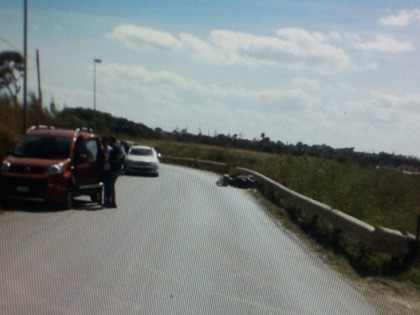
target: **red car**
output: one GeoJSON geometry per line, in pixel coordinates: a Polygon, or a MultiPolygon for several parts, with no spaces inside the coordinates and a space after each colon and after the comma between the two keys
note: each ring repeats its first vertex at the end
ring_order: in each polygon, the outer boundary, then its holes
{"type": "Polygon", "coordinates": [[[68,209],[73,208],[73,197],[83,195],[90,196],[93,202],[101,203],[103,187],[102,174],[104,159],[104,154],[99,136],[94,134],[91,130],[83,129],[70,130],[66,129],[59,129],[49,126],[32,126],[20,140],[11,154],[3,160],[0,173],[1,199],[17,199],[35,201],[41,201],[68,209]]]}

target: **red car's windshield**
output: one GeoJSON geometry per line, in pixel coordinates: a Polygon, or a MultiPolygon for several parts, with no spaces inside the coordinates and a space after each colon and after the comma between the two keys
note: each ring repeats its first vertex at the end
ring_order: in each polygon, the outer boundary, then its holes
{"type": "Polygon", "coordinates": [[[22,138],[16,146],[13,155],[20,157],[37,158],[44,159],[61,159],[69,157],[70,151],[71,138],[43,136],[27,135],[22,138]]]}

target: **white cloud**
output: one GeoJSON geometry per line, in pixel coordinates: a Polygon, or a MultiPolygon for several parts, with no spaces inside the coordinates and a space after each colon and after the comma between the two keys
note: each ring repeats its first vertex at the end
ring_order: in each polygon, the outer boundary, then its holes
{"type": "MultiPolygon", "coordinates": [[[[135,121],[141,121],[152,127],[160,126],[167,130],[172,130],[176,127],[203,128],[203,132],[207,133],[209,128],[212,135],[215,130],[222,133],[242,133],[248,137],[258,136],[262,131],[270,130],[267,125],[268,117],[277,122],[276,127],[280,122],[301,121],[301,115],[306,117],[319,102],[311,92],[306,91],[306,84],[305,79],[298,79],[297,84],[286,84],[282,86],[266,88],[247,88],[240,85],[223,85],[201,82],[196,79],[189,78],[170,71],[162,70],[155,71],[142,66],[112,63],[104,64],[98,69],[98,76],[108,78],[102,81],[97,97],[100,109],[119,117],[123,116],[135,121]]],[[[79,106],[80,102],[74,100],[69,106],[79,106]]],[[[91,103],[91,93],[87,92],[87,101],[91,103]]],[[[77,99],[81,96],[76,93],[77,99]]]]}
{"type": "Polygon", "coordinates": [[[308,69],[319,72],[328,73],[333,73],[339,70],[344,70],[351,67],[351,62],[349,56],[341,49],[330,44],[328,36],[318,33],[311,33],[302,29],[285,28],[277,31],[275,36],[255,36],[250,34],[219,30],[211,32],[211,39],[224,55],[226,60],[234,62],[241,62],[251,64],[263,64],[274,65],[294,69],[308,69]]]}
{"type": "Polygon", "coordinates": [[[291,82],[292,86],[301,87],[304,89],[308,89],[318,91],[321,87],[321,82],[318,80],[314,79],[310,79],[302,77],[297,77],[291,80],[291,82]]]}
{"type": "Polygon", "coordinates": [[[397,130],[403,125],[414,130],[419,130],[420,114],[420,94],[403,94],[399,95],[378,91],[373,91],[365,98],[360,100],[346,102],[345,109],[353,118],[355,123],[364,124],[369,124],[383,130],[385,123],[385,128],[397,130]]]}
{"type": "Polygon", "coordinates": [[[383,26],[388,26],[403,27],[408,25],[414,23],[420,24],[420,9],[415,9],[411,10],[402,10],[400,11],[396,14],[383,17],[379,20],[379,24],[383,26]]]}
{"type": "Polygon", "coordinates": [[[192,55],[195,59],[199,60],[210,61],[218,61],[223,62],[223,58],[221,54],[217,50],[216,48],[209,43],[196,37],[190,34],[184,33],[179,35],[180,41],[181,41],[185,51],[192,55]]]}
{"type": "MultiPolygon", "coordinates": [[[[308,70],[323,74],[331,74],[352,69],[359,68],[351,59],[349,54],[337,44],[361,51],[388,53],[400,53],[414,50],[414,46],[410,41],[400,40],[385,34],[380,34],[372,39],[362,39],[358,34],[342,34],[335,32],[324,33],[312,32],[299,28],[281,28],[272,36],[257,36],[249,33],[228,31],[219,29],[211,31],[207,38],[200,38],[188,33],[182,33],[176,36],[166,32],[134,25],[119,25],[108,36],[123,43],[127,48],[137,51],[144,51],[182,53],[196,60],[219,64],[242,65],[249,67],[279,67],[294,70],[308,70]]],[[[359,67],[373,69],[377,63],[370,62],[359,67]]]]}
{"type": "Polygon", "coordinates": [[[415,49],[412,43],[408,41],[401,41],[387,35],[383,34],[378,34],[373,40],[369,41],[362,41],[359,37],[353,44],[355,48],[359,50],[376,52],[393,53],[397,53],[411,51],[415,49]]]}
{"type": "Polygon", "coordinates": [[[278,30],[275,36],[256,36],[252,34],[222,30],[212,30],[208,38],[202,39],[190,34],[184,33],[177,37],[165,32],[133,25],[122,25],[115,28],[108,36],[123,43],[127,48],[135,50],[151,50],[156,51],[161,50],[187,54],[198,60],[229,64],[241,64],[249,66],[277,66],[285,68],[310,70],[322,73],[334,73],[341,70],[349,69],[352,65],[350,58],[344,50],[329,43],[337,38],[338,34],[334,33],[328,34],[312,33],[302,29],[288,28],[278,30]]]}
{"type": "Polygon", "coordinates": [[[118,40],[122,42],[129,48],[138,51],[151,50],[153,51],[162,49],[165,50],[179,51],[182,50],[182,44],[177,38],[173,36],[168,33],[144,27],[126,24],[124,24],[115,28],[111,33],[107,34],[110,38],[118,40]]]}
{"type": "MultiPolygon", "coordinates": [[[[200,106],[207,102],[225,104],[226,107],[246,109],[268,113],[280,113],[287,115],[308,110],[319,102],[313,93],[306,91],[305,86],[291,85],[257,89],[258,88],[247,88],[239,85],[225,86],[214,84],[205,84],[169,71],[152,71],[140,66],[113,64],[104,65],[101,68],[101,76],[107,77],[107,86],[102,88],[111,98],[113,94],[130,95],[126,101],[133,99],[145,100],[156,107],[167,106],[167,104],[177,104],[177,106],[200,106]]],[[[109,97],[104,95],[101,97],[109,97]]]]}

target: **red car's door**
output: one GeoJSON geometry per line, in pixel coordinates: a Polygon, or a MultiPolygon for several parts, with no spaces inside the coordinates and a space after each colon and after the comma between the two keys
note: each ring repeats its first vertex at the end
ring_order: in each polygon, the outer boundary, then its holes
{"type": "Polygon", "coordinates": [[[93,138],[87,140],[84,142],[81,157],[75,160],[74,171],[75,178],[76,184],[79,190],[91,189],[97,187],[102,182],[103,162],[103,154],[101,146],[98,139],[93,138]]]}

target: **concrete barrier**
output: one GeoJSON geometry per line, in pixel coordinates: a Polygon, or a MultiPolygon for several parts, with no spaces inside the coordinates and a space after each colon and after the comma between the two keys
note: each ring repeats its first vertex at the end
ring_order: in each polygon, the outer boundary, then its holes
{"type": "MultiPolygon", "coordinates": [[[[257,183],[263,187],[267,187],[301,207],[310,211],[315,215],[323,219],[333,226],[352,236],[359,241],[367,245],[375,251],[387,253],[395,257],[402,257],[414,252],[418,246],[415,235],[404,235],[399,231],[381,227],[375,227],[348,214],[308,197],[298,193],[257,172],[245,168],[237,167],[238,171],[247,175],[252,175],[257,183]]],[[[187,166],[214,171],[221,174],[225,173],[229,173],[229,166],[225,163],[220,163],[190,158],[181,158],[164,156],[160,158],[162,162],[187,166]]]]}
{"type": "Polygon", "coordinates": [[[298,193],[282,185],[267,177],[252,170],[238,167],[238,171],[253,176],[256,181],[263,185],[268,185],[279,193],[299,206],[312,212],[326,221],[335,227],[347,233],[376,251],[387,253],[395,257],[399,257],[407,255],[416,250],[416,239],[414,235],[404,235],[399,231],[381,227],[376,227],[320,202],[298,193]]]}
{"type": "Polygon", "coordinates": [[[389,253],[396,257],[403,256],[411,252],[416,252],[417,248],[416,239],[414,235],[404,235],[399,231],[382,227],[375,227],[372,238],[372,247],[376,249],[377,251],[381,251],[389,253]]]}

